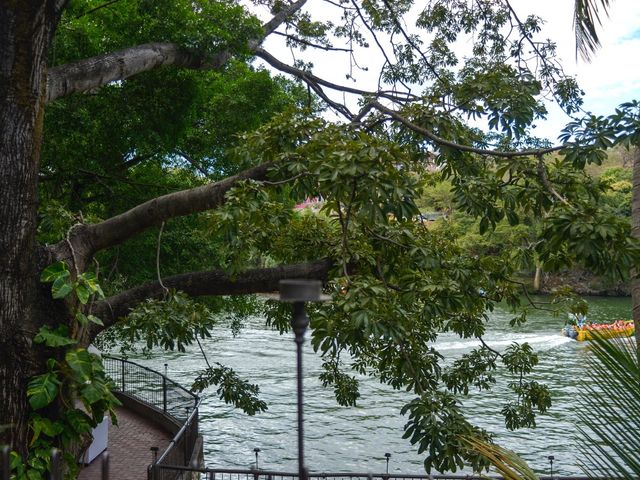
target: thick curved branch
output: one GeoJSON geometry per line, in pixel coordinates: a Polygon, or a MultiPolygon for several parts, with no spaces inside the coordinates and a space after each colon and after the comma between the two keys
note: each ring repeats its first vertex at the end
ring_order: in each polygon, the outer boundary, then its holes
{"type": "MultiPolygon", "coordinates": [[[[204,56],[190,52],[174,43],[156,42],[127,48],[106,54],[51,68],[48,72],[46,102],[50,102],[62,97],[95,89],[116,81],[120,81],[141,73],[165,66],[171,66],[195,69],[220,69],[231,57],[230,51],[223,51],[213,55],[204,56]]],[[[289,17],[300,9],[308,0],[298,0],[280,11],[268,22],[263,24],[263,35],[249,42],[249,49],[254,50],[259,47],[260,43],[289,17]]]]}
{"type": "Polygon", "coordinates": [[[229,54],[225,52],[206,59],[188,52],[177,45],[172,43],[149,43],[124,49],[106,54],[51,68],[48,73],[46,102],[51,102],[62,97],[98,88],[115,81],[123,80],[140,73],[148,71],[164,66],[173,66],[189,68],[220,68],[229,58],[229,54]]]}
{"type": "Polygon", "coordinates": [[[54,2],[54,6],[56,14],[57,15],[59,19],[61,15],[69,0],[57,0],[54,2]]]}
{"type": "Polygon", "coordinates": [[[267,36],[274,32],[284,21],[303,7],[307,0],[299,0],[291,4],[276,14],[274,16],[271,20],[263,25],[264,34],[263,39],[267,36]]]}
{"type": "MultiPolygon", "coordinates": [[[[333,263],[330,259],[322,259],[312,262],[249,270],[240,273],[233,279],[222,270],[215,270],[200,272],[192,272],[163,278],[162,284],[168,288],[182,291],[191,296],[210,296],[233,295],[274,292],[278,290],[278,282],[283,279],[299,278],[325,280],[333,263]]],[[[93,308],[93,314],[102,319],[106,328],[112,325],[121,318],[127,315],[132,308],[149,298],[161,298],[165,291],[159,282],[153,282],[126,291],[96,303],[93,308]]],[[[92,333],[92,338],[100,332],[96,331],[92,333]]]]}
{"type": "MultiPolygon", "coordinates": [[[[149,228],[169,219],[215,208],[224,204],[226,192],[239,182],[247,179],[258,180],[265,179],[271,164],[262,164],[220,181],[195,188],[165,195],[155,198],[133,208],[126,212],[99,223],[90,225],[78,225],[70,235],[69,242],[82,259],[86,260],[98,251],[119,244],[149,228]]],[[[56,259],[62,259],[68,258],[68,245],[66,240],[50,247],[56,259]]]]}

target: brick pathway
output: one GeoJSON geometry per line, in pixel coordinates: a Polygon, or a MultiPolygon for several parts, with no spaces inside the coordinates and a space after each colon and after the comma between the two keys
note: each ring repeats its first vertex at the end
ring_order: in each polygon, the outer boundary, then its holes
{"type": "MultiPolygon", "coordinates": [[[[109,425],[108,449],[109,455],[109,480],[147,480],[147,466],[152,462],[152,454],[149,447],[158,446],[160,455],[168,445],[172,437],[169,433],[162,429],[154,423],[133,413],[121,407],[117,409],[118,426],[109,425]]],[[[101,480],[101,459],[99,455],[93,462],[81,471],[78,480],[101,480]]]]}

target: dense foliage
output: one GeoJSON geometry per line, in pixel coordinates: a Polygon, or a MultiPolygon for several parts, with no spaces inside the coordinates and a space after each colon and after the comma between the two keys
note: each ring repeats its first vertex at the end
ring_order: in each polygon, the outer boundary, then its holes
{"type": "MultiPolygon", "coordinates": [[[[501,302],[513,310],[513,326],[525,322],[528,305],[514,276],[525,265],[542,265],[545,270],[579,264],[600,273],[629,271],[640,260],[640,246],[631,237],[624,204],[603,193],[607,188],[624,195],[630,188],[618,171],[596,178],[585,173],[585,166],[602,163],[608,147],[639,145],[640,104],[626,103],[610,117],[578,117],[563,131],[560,148],[529,135],[532,123],[546,116],[545,97],[553,98],[569,115],[579,115],[582,101],[579,86],[561,70],[552,42],[538,39],[542,19],[532,16],[521,21],[508,1],[428,1],[420,12],[411,0],[326,3],[337,12],[331,21],[316,20],[299,2],[259,1],[273,17],[265,25],[237,2],[206,0],[119,1],[72,0],[64,8],[45,63],[51,77],[62,76],[70,90],[57,95],[46,107],[39,176],[38,242],[51,265],[43,272],[59,311],[43,316],[34,341],[42,346],[28,387],[30,448],[16,447],[13,466],[19,478],[35,478],[48,469],[43,452],[54,444],[73,454],[91,429],[115,404],[98,361],[84,349],[101,331],[103,344],[180,349],[209,335],[214,323],[227,316],[236,330],[243,316],[259,314],[280,331],[288,331],[289,310],[274,301],[257,301],[245,294],[274,291],[280,278],[311,275],[323,279],[333,301],[311,311],[312,345],[324,361],[321,379],[343,406],[358,402],[357,371],[413,395],[402,411],[406,416],[405,436],[425,457],[425,470],[455,471],[466,465],[478,471],[489,464],[476,445],[490,441],[492,435],[467,421],[461,400],[472,391],[489,389],[503,371],[512,393],[501,408],[507,428],[534,427],[536,415],[550,408],[550,391],[528,377],[539,359],[526,342],[497,352],[483,341],[492,310],[501,302]],[[322,48],[328,54],[348,50],[352,64],[345,85],[325,81],[302,59],[286,66],[260,46],[275,31],[294,49],[322,48]],[[142,56],[132,43],[173,51],[156,66],[129,72],[128,57],[118,57],[123,73],[109,80],[69,63],[98,55],[98,65],[115,50],[142,56]],[[439,208],[458,212],[478,228],[476,241],[460,241],[470,231],[447,223],[432,228],[420,220],[418,205],[433,195],[439,208]],[[358,74],[358,53],[372,45],[384,60],[376,89],[367,92],[349,84],[358,74]],[[437,348],[437,338],[443,331],[479,340],[480,347],[447,363],[437,348]],[[254,55],[294,78],[285,81],[251,62],[254,55]],[[293,208],[310,197],[322,199],[318,213],[293,208]],[[68,394],[82,401],[85,411],[69,408],[68,394]],[[70,87],[81,71],[90,86],[70,87]],[[471,48],[463,53],[453,47],[462,40],[471,48]]],[[[259,399],[259,389],[225,366],[207,359],[194,387],[199,392],[214,384],[221,399],[255,414],[268,407],[259,399]]]]}

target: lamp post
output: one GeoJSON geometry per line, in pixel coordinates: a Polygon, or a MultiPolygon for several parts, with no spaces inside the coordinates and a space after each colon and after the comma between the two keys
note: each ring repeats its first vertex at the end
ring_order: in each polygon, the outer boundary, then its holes
{"type": "Polygon", "coordinates": [[[253,450],[255,454],[255,469],[257,470],[259,469],[258,458],[259,453],[261,450],[261,449],[257,447],[253,449],[253,450]]]}
{"type": "Polygon", "coordinates": [[[298,441],[298,462],[299,480],[308,480],[308,472],[304,464],[303,393],[302,348],[305,333],[309,324],[309,319],[305,311],[305,302],[311,302],[324,301],[330,299],[322,294],[322,283],[318,280],[290,279],[279,281],[280,295],[280,301],[294,304],[291,323],[295,336],[297,366],[297,419],[298,441]]]}

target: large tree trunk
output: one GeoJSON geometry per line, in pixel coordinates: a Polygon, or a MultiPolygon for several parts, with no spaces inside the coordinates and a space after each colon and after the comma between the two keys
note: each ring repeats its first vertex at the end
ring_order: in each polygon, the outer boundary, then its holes
{"type": "MultiPolygon", "coordinates": [[[[633,177],[632,200],[632,214],[631,218],[632,234],[633,238],[640,238],[640,148],[636,147],[633,150],[633,177]]],[[[640,269],[636,268],[631,271],[632,302],[633,310],[632,315],[636,326],[635,333],[637,345],[640,349],[640,269]]]]}
{"type": "Polygon", "coordinates": [[[56,22],[56,6],[53,0],[8,1],[0,0],[0,413],[0,426],[10,426],[0,434],[0,443],[8,443],[21,454],[26,454],[28,439],[27,423],[28,415],[26,388],[29,376],[40,369],[30,342],[39,324],[35,307],[38,288],[36,249],[36,239],[37,176],[43,123],[47,52],[56,22]]]}

